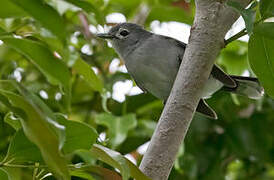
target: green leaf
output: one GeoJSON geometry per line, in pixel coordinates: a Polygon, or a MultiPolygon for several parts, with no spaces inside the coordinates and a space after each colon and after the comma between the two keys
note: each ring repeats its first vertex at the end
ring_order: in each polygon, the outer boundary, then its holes
{"type": "MultiPolygon", "coordinates": [[[[83,149],[90,149],[92,145],[96,140],[98,135],[97,134],[96,130],[89,126],[80,122],[70,121],[66,119],[60,114],[55,115],[49,108],[41,99],[34,95],[28,92],[24,87],[14,83],[14,85],[17,89],[25,98],[30,100],[38,107],[40,111],[44,113],[44,115],[49,117],[50,119],[55,120],[65,127],[65,131],[66,132],[59,134],[60,141],[60,145],[59,145],[65,153],[70,153],[74,151],[74,150],[83,149]]],[[[5,82],[9,82],[11,81],[7,81],[5,82]]]]}
{"type": "Polygon", "coordinates": [[[77,59],[73,66],[73,67],[78,73],[78,74],[82,75],[83,79],[90,85],[90,87],[97,91],[102,92],[103,88],[103,86],[102,82],[94,72],[91,68],[91,66],[86,63],[86,62],[81,59],[77,59]]]}
{"type": "Polygon", "coordinates": [[[95,175],[96,179],[98,178],[100,180],[122,180],[122,178],[117,172],[104,168],[103,168],[99,166],[90,166],[86,167],[82,167],[75,169],[77,170],[71,171],[71,175],[88,179],[88,178],[93,179],[91,175],[95,175]]]}
{"type": "Polygon", "coordinates": [[[57,135],[57,131],[61,131],[64,127],[51,120],[50,117],[45,116],[41,111],[35,104],[36,99],[29,95],[24,98],[13,93],[5,90],[0,90],[0,99],[2,103],[3,103],[18,115],[21,117],[21,122],[24,132],[30,141],[31,141],[38,146],[40,150],[44,160],[52,171],[55,176],[61,179],[69,179],[69,175],[67,167],[66,161],[59,151],[60,143],[59,145],[59,140],[57,135]]]}
{"type": "Polygon", "coordinates": [[[118,169],[119,169],[120,172],[123,178],[123,180],[127,180],[130,176],[136,179],[137,180],[148,180],[150,179],[141,172],[138,167],[137,167],[131,162],[126,158],[121,155],[121,154],[117,152],[97,144],[94,144],[92,149],[91,150],[92,154],[100,160],[118,169]]]}
{"type": "Polygon", "coordinates": [[[246,11],[245,9],[242,13],[242,16],[245,22],[247,32],[249,33],[247,34],[251,34],[253,30],[255,19],[256,15],[256,11],[248,9],[246,11]]]}
{"type": "Polygon", "coordinates": [[[11,112],[10,112],[6,114],[4,118],[4,121],[13,127],[16,131],[20,129],[22,127],[20,121],[21,120],[17,117],[11,112]]]}
{"type": "Polygon", "coordinates": [[[84,171],[78,170],[76,171],[72,171],[71,170],[70,175],[76,177],[80,177],[82,180],[82,178],[86,180],[96,180],[91,176],[93,175],[89,175],[91,174],[84,171]]]}
{"type": "Polygon", "coordinates": [[[239,41],[235,41],[231,43],[224,49],[223,49],[219,57],[217,63],[223,66],[224,66],[227,72],[227,73],[235,75],[242,75],[244,71],[248,69],[248,65],[247,56],[248,50],[247,43],[239,41]]]}
{"type": "Polygon", "coordinates": [[[1,167],[0,169],[0,179],[3,180],[9,180],[8,176],[5,171],[1,170],[1,167]]]}
{"type": "Polygon", "coordinates": [[[92,165],[96,163],[96,157],[94,157],[90,151],[91,150],[85,150],[81,149],[74,152],[74,154],[78,156],[84,161],[86,165],[92,165]]]}
{"type": "Polygon", "coordinates": [[[274,53],[273,49],[274,45],[274,39],[270,39],[255,33],[250,37],[248,49],[248,53],[249,63],[253,71],[259,79],[267,94],[273,98],[274,98],[274,53]]]}
{"type": "Polygon", "coordinates": [[[71,121],[66,119],[61,115],[57,115],[57,122],[65,126],[66,138],[63,148],[64,149],[62,149],[65,154],[74,152],[75,150],[82,149],[89,149],[91,148],[93,143],[95,143],[98,135],[96,131],[96,130],[89,126],[89,125],[74,121],[71,121]]]}
{"type": "Polygon", "coordinates": [[[256,1],[253,2],[251,6],[247,9],[244,8],[239,2],[233,1],[228,1],[227,4],[232,7],[239,12],[242,16],[245,22],[247,32],[249,33],[247,34],[251,34],[253,30],[254,24],[256,17],[256,11],[252,9],[254,9],[256,7],[257,3],[256,1]]]}
{"type": "Polygon", "coordinates": [[[117,147],[119,145],[126,139],[128,131],[135,128],[137,124],[137,120],[136,119],[135,114],[129,114],[120,117],[114,116],[108,113],[104,113],[96,116],[95,122],[98,124],[106,126],[108,129],[108,133],[110,140],[110,142],[113,147],[117,147]]]}
{"type": "MultiPolygon", "coordinates": [[[[82,123],[73,121],[66,120],[63,116],[57,114],[58,122],[66,127],[66,140],[64,144],[63,149],[64,153],[70,153],[76,150],[81,149],[90,149],[95,141],[96,141],[97,135],[96,131],[92,128],[82,123]]],[[[11,143],[9,147],[9,150],[4,161],[9,161],[13,159],[11,163],[24,163],[28,162],[28,163],[32,162],[33,163],[38,162],[42,163],[43,161],[39,150],[36,145],[30,142],[25,136],[22,130],[19,130],[16,134],[11,143]]]]}
{"type": "Polygon", "coordinates": [[[0,168],[0,173],[1,175],[1,169],[7,174],[8,179],[2,179],[2,178],[0,174],[0,178],[2,180],[22,180],[22,170],[19,168],[7,167],[4,167],[0,168]]]}
{"type": "Polygon", "coordinates": [[[274,1],[272,0],[260,0],[260,12],[263,19],[265,19],[269,17],[273,17],[274,15],[274,1]]]}
{"type": "Polygon", "coordinates": [[[140,146],[150,140],[151,137],[156,127],[157,123],[154,121],[142,119],[143,120],[138,120],[138,124],[136,128],[128,132],[127,138],[119,147],[119,152],[125,154],[133,152],[140,146]]]}
{"type": "Polygon", "coordinates": [[[44,28],[40,28],[38,33],[33,34],[34,37],[38,39],[42,42],[46,44],[50,50],[52,52],[56,51],[56,52],[60,53],[60,54],[62,58],[66,63],[68,58],[67,57],[68,55],[66,53],[65,46],[60,39],[59,39],[55,36],[48,30],[44,28]]]}
{"type": "Polygon", "coordinates": [[[254,33],[258,34],[262,36],[264,36],[268,38],[274,39],[274,22],[264,22],[266,23],[262,23],[256,26],[255,25],[254,32],[254,33]]]}
{"type": "Polygon", "coordinates": [[[44,164],[44,162],[40,152],[37,146],[31,142],[29,140],[25,135],[22,129],[21,129],[17,131],[11,142],[9,146],[8,152],[7,152],[6,156],[3,161],[4,163],[13,164],[18,164],[33,163],[38,162],[44,164]]]}
{"type": "Polygon", "coordinates": [[[84,0],[65,0],[65,1],[70,3],[82,9],[88,13],[93,12],[97,12],[97,11],[93,5],[89,2],[84,0]]]}
{"type": "Polygon", "coordinates": [[[42,26],[43,26],[48,29],[59,38],[64,41],[66,40],[67,36],[64,20],[62,18],[53,8],[41,0],[10,0],[16,5],[21,8],[31,16],[42,24],[42,26]]]}
{"type": "Polygon", "coordinates": [[[4,41],[4,43],[17,51],[29,59],[33,64],[37,66],[42,73],[46,76],[49,81],[50,82],[55,85],[60,84],[64,85],[64,91],[66,94],[66,104],[68,107],[70,100],[70,73],[65,63],[61,60],[55,57],[53,54],[47,47],[40,43],[35,41],[24,39],[19,39],[8,36],[2,36],[0,39],[4,41]]]}
{"type": "Polygon", "coordinates": [[[61,60],[56,58],[53,54],[47,47],[40,43],[35,41],[24,39],[19,39],[8,36],[2,36],[0,39],[6,44],[25,56],[40,69],[41,72],[47,77],[50,82],[56,85],[60,82],[64,87],[68,88],[70,85],[70,73],[68,69],[65,64],[61,60]]]}
{"type": "Polygon", "coordinates": [[[1,0],[0,13],[0,18],[4,18],[17,17],[21,17],[26,15],[26,14],[22,9],[17,6],[12,2],[9,0],[1,0]]]}

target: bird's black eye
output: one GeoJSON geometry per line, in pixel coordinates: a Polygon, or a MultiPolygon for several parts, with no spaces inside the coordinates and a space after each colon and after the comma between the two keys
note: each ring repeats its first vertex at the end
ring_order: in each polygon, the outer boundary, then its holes
{"type": "Polygon", "coordinates": [[[124,36],[124,37],[128,35],[129,33],[129,31],[127,30],[122,30],[120,33],[120,35],[124,36]]]}

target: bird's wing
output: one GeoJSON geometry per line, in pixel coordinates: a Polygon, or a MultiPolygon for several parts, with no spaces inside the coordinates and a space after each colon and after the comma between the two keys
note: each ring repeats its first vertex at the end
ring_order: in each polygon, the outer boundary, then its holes
{"type": "MultiPolygon", "coordinates": [[[[216,65],[214,63],[213,69],[212,67],[211,75],[216,79],[223,83],[226,87],[233,88],[235,88],[237,85],[234,79],[227,74],[216,65]]],[[[187,44],[184,43],[178,40],[168,37],[164,36],[164,38],[168,39],[172,39],[176,44],[179,48],[182,48],[182,54],[179,55],[180,58],[177,60],[179,60],[179,64],[180,66],[183,57],[184,51],[187,45],[187,44]]]]}
{"type": "Polygon", "coordinates": [[[234,79],[227,74],[223,71],[216,65],[214,64],[213,68],[212,69],[211,74],[214,78],[218,80],[224,84],[224,86],[231,88],[233,88],[237,87],[237,85],[234,79]]]}
{"type": "Polygon", "coordinates": [[[196,111],[208,117],[215,119],[217,119],[217,116],[214,110],[206,103],[204,99],[200,99],[199,103],[196,109],[196,111]]]}
{"type": "Polygon", "coordinates": [[[157,35],[167,40],[173,41],[172,42],[173,45],[175,41],[176,46],[181,47],[179,48],[185,49],[187,45],[186,43],[185,45],[185,43],[173,38],[167,36],[159,35],[157,35]]]}
{"type": "Polygon", "coordinates": [[[138,81],[137,82],[137,78],[135,78],[133,74],[129,72],[128,72],[135,82],[138,87],[145,93],[149,92],[145,89],[145,88],[143,84],[144,83],[142,83],[138,81]]]}

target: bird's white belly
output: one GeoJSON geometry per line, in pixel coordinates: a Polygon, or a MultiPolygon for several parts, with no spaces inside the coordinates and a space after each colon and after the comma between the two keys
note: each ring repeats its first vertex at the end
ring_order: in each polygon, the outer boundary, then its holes
{"type": "Polygon", "coordinates": [[[223,83],[214,78],[210,75],[210,76],[203,89],[202,93],[202,97],[206,99],[211,97],[215,92],[219,90],[223,87],[223,83]]]}

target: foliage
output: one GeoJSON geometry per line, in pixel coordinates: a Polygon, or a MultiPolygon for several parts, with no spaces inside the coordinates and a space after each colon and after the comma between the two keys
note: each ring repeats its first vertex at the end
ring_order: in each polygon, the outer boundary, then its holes
{"type": "MultiPolygon", "coordinates": [[[[108,15],[115,12],[123,13],[128,20],[132,20],[142,13],[142,7],[146,6],[149,12],[144,25],[149,29],[151,21],[175,21],[191,24],[194,18],[194,2],[187,3],[183,0],[152,1],[123,0],[1,0],[0,5],[0,150],[0,180],[59,179],[127,179],[132,178],[143,180],[148,179],[138,168],[122,155],[129,154],[139,163],[142,156],[137,149],[150,139],[163,107],[163,103],[149,94],[126,96],[125,101],[119,102],[113,99],[113,87],[116,82],[130,80],[130,76],[122,71],[111,72],[110,68],[112,60],[119,57],[104,41],[97,39],[94,33],[113,23],[105,21],[108,15]]],[[[274,125],[273,116],[274,102],[270,97],[274,98],[273,69],[274,23],[266,19],[274,16],[274,4],[272,0],[261,0],[245,9],[233,1],[227,3],[242,14],[247,28],[241,32],[250,34],[250,42],[235,41],[238,36],[222,51],[216,62],[229,73],[239,75],[247,72],[258,77],[266,92],[266,96],[260,100],[256,101],[241,97],[232,96],[223,92],[219,92],[207,101],[217,112],[219,119],[215,121],[196,114],[191,125],[189,132],[178,154],[169,179],[274,179],[273,153],[274,149],[272,140],[274,136],[272,129],[274,125]]]]}

